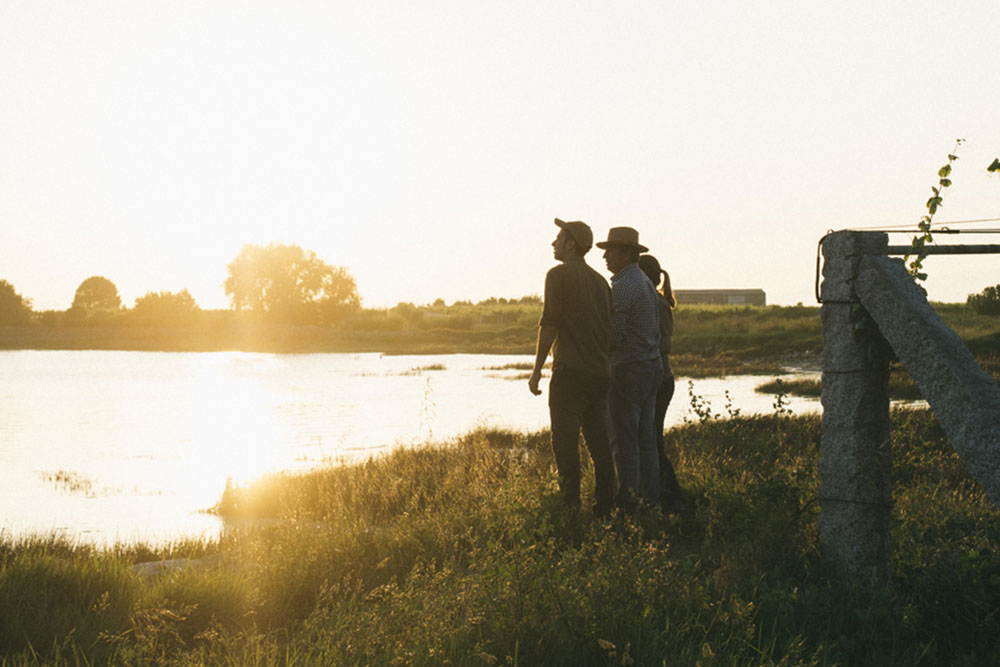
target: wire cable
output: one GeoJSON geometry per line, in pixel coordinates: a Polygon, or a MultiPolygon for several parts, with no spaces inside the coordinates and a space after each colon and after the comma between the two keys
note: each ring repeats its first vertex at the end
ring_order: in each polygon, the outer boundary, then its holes
{"type": "MultiPolygon", "coordinates": [[[[944,228],[950,226],[968,224],[976,224],[992,222],[1000,222],[1000,218],[984,218],[980,219],[976,219],[952,221],[944,221],[937,224],[944,228]]],[[[888,232],[912,227],[911,223],[904,225],[886,225],[874,227],[859,227],[849,228],[853,231],[883,231],[888,232]]]]}

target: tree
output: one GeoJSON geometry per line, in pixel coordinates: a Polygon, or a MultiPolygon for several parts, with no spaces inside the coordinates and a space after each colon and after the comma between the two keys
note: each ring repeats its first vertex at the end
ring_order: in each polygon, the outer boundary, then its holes
{"type": "Polygon", "coordinates": [[[266,316],[276,321],[310,323],[331,322],[342,314],[360,308],[360,299],[354,279],[345,268],[328,265],[313,253],[295,245],[273,243],[265,247],[247,243],[228,268],[228,276],[224,284],[226,294],[230,297],[234,310],[247,310],[266,316]]]}
{"type": "Polygon", "coordinates": [[[1000,285],[995,286],[987,286],[980,294],[968,294],[966,305],[978,314],[991,315],[1000,315],[1000,285]]]}
{"type": "Polygon", "coordinates": [[[188,321],[201,310],[195,300],[186,288],[177,293],[168,291],[152,292],[147,292],[144,296],[137,298],[132,312],[134,317],[141,320],[147,320],[166,323],[175,323],[188,321]]]}
{"type": "Polygon", "coordinates": [[[32,312],[30,300],[26,300],[19,294],[15,290],[12,284],[5,280],[0,280],[0,325],[17,324],[22,324],[28,321],[32,312]]]}
{"type": "Polygon", "coordinates": [[[86,314],[91,314],[97,312],[118,312],[121,308],[121,300],[116,287],[112,281],[102,276],[92,276],[83,281],[77,289],[71,308],[74,311],[82,311],[86,314]]]}

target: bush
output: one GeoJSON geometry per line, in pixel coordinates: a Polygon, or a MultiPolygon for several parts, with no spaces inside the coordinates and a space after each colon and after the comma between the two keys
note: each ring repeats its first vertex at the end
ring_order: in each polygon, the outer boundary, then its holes
{"type": "Polygon", "coordinates": [[[986,315],[1000,315],[1000,285],[985,287],[984,290],[978,294],[970,294],[967,298],[966,304],[976,313],[986,315]]]}
{"type": "Polygon", "coordinates": [[[188,290],[184,289],[177,293],[166,291],[154,292],[150,291],[143,296],[136,299],[135,306],[131,313],[133,318],[142,322],[164,324],[176,324],[189,322],[201,310],[188,290]]]}
{"type": "Polygon", "coordinates": [[[0,324],[23,324],[28,322],[32,312],[30,300],[25,299],[15,291],[13,285],[5,280],[0,280],[0,324]]]}

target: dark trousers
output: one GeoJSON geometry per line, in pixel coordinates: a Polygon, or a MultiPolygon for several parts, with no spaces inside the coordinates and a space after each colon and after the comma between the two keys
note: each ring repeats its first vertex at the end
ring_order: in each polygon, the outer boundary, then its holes
{"type": "Polygon", "coordinates": [[[559,477],[560,492],[566,504],[579,505],[581,475],[580,458],[578,446],[579,435],[582,431],[593,464],[595,476],[595,511],[600,514],[611,511],[613,507],[616,478],[609,438],[608,409],[608,395],[609,381],[567,369],[554,369],[549,388],[549,402],[553,450],[559,477]]]}
{"type": "Polygon", "coordinates": [[[663,378],[657,390],[655,420],[657,427],[657,442],[660,478],[661,503],[665,506],[671,502],[680,498],[682,493],[676,477],[675,469],[665,454],[664,443],[664,426],[665,416],[675,390],[675,380],[672,374],[663,378]]]}
{"type": "Polygon", "coordinates": [[[618,504],[627,512],[635,511],[641,499],[650,507],[660,507],[659,477],[655,415],[655,400],[662,373],[661,359],[657,357],[649,360],[640,360],[613,365],[609,400],[610,417],[613,427],[613,441],[612,445],[619,483],[618,504]]]}

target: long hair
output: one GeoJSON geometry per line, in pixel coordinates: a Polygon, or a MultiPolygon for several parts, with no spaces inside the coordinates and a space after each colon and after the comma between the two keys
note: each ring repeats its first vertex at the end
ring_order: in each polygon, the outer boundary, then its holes
{"type": "Polygon", "coordinates": [[[649,254],[644,254],[639,257],[638,262],[639,267],[656,287],[661,283],[661,275],[663,284],[661,293],[672,310],[677,307],[677,302],[671,286],[670,275],[664,270],[662,270],[658,261],[655,257],[649,254]]]}

